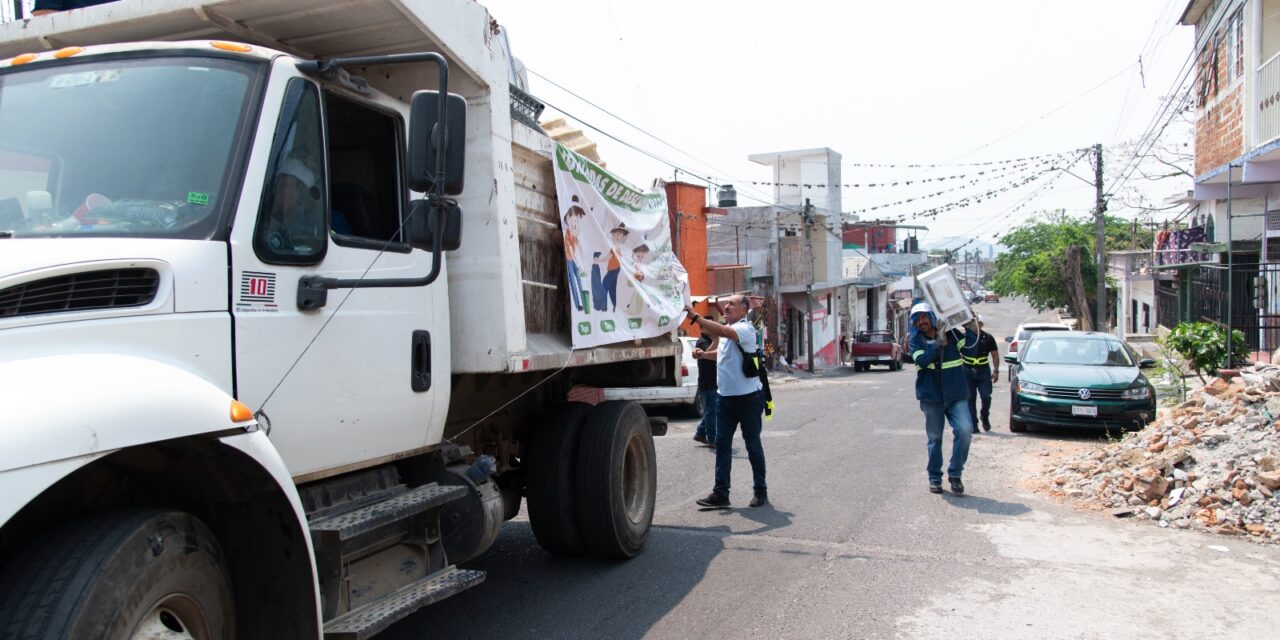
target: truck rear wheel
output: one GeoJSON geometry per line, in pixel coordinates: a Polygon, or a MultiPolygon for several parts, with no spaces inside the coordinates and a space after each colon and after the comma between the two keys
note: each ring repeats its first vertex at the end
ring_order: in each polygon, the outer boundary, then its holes
{"type": "Polygon", "coordinates": [[[643,409],[634,402],[617,401],[598,404],[588,417],[580,439],[578,456],[577,495],[578,520],[584,543],[595,554],[608,557],[629,558],[638,555],[645,546],[653,516],[656,498],[656,455],[648,419],[643,409]]]}
{"type": "Polygon", "coordinates": [[[234,609],[224,557],[212,532],[191,514],[147,509],[109,512],[75,521],[19,552],[0,575],[0,636],[26,638],[144,638],[163,637],[205,639],[234,638],[234,609]]]}
{"type": "Polygon", "coordinates": [[[579,531],[575,492],[579,438],[583,424],[592,410],[592,406],[582,403],[569,403],[549,412],[533,432],[525,467],[526,489],[526,502],[532,531],[540,546],[550,554],[558,556],[580,555],[585,549],[579,531]]]}

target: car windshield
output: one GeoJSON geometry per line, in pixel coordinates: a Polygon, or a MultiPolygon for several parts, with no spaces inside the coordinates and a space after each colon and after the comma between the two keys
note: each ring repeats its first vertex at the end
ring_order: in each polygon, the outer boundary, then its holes
{"type": "Polygon", "coordinates": [[[1078,339],[1060,338],[1041,335],[1030,342],[1023,356],[1023,363],[1028,364],[1059,364],[1097,366],[1116,366],[1131,367],[1136,366],[1124,344],[1116,340],[1109,340],[1104,338],[1078,339]]]}
{"type": "Polygon", "coordinates": [[[250,63],[211,58],[171,57],[130,60],[107,60],[27,68],[0,75],[0,233],[13,237],[92,236],[192,238],[210,237],[227,202],[228,169],[240,134],[256,67],[250,63]]]}
{"type": "Polygon", "coordinates": [[[864,343],[892,343],[893,341],[892,336],[888,334],[861,334],[857,336],[857,342],[864,343]]]}

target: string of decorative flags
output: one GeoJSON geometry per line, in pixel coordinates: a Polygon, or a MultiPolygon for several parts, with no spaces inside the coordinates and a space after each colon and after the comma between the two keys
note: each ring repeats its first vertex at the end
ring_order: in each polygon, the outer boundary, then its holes
{"type": "Polygon", "coordinates": [[[1010,169],[994,173],[984,179],[975,179],[947,189],[902,199],[897,201],[853,210],[849,213],[861,214],[932,198],[951,193],[977,185],[991,182],[1014,175],[1020,175],[1033,171],[1038,173],[1047,170],[1052,170],[1056,168],[1057,159],[1049,159],[1027,166],[1016,169],[1010,169]]]}
{"type": "MultiPolygon", "coordinates": [[[[1089,150],[1089,148],[1080,148],[1066,151],[1029,156],[1025,157],[981,162],[963,163],[915,163],[907,164],[885,163],[851,162],[841,162],[842,166],[866,168],[906,168],[910,169],[956,167],[977,167],[1009,164],[1057,156],[1066,156],[1089,150]]],[[[826,164],[819,161],[802,161],[802,163],[815,163],[826,164]]]]}
{"type": "MultiPolygon", "coordinates": [[[[1062,161],[1068,154],[1054,154],[1047,156],[1041,156],[998,163],[999,167],[995,169],[986,169],[950,175],[924,178],[889,180],[877,182],[855,183],[843,183],[835,186],[846,188],[890,188],[971,178],[975,179],[996,171],[1002,171],[1009,172],[1035,165],[1062,161]]],[[[793,183],[762,181],[751,181],[750,184],[756,186],[774,186],[812,189],[829,187],[824,183],[793,183]]]]}
{"type": "Polygon", "coordinates": [[[897,221],[901,222],[910,219],[920,219],[924,218],[935,219],[938,214],[968,207],[993,198],[1031,183],[1052,170],[1033,174],[1002,187],[971,195],[951,203],[917,212],[897,216],[897,221]]]}

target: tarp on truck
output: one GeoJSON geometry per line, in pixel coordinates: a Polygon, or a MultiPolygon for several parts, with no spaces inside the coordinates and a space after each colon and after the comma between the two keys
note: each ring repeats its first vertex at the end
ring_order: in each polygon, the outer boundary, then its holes
{"type": "Polygon", "coordinates": [[[571,335],[575,349],[668,334],[683,320],[683,308],[689,297],[687,272],[673,253],[665,191],[642,192],[564,145],[556,144],[554,161],[556,189],[562,214],[567,278],[571,295],[571,335]]]}

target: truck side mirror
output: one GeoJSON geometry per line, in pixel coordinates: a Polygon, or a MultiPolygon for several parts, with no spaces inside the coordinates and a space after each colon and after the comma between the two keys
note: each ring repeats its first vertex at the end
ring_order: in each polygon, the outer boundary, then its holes
{"type": "Polygon", "coordinates": [[[1014,354],[1006,354],[1002,359],[1007,363],[1014,364],[1018,364],[1018,357],[1014,354]]]}
{"type": "Polygon", "coordinates": [[[447,111],[445,122],[440,116],[440,92],[423,90],[414,93],[411,100],[408,148],[409,188],[415,191],[427,193],[435,189],[437,155],[443,143],[445,159],[443,187],[445,195],[458,195],[463,191],[466,129],[466,100],[457,94],[447,94],[447,111]]]}
{"type": "Polygon", "coordinates": [[[1156,363],[1155,359],[1149,358],[1143,358],[1139,360],[1139,368],[1151,368],[1155,367],[1156,363]]]}
{"type": "Polygon", "coordinates": [[[411,213],[406,225],[406,233],[410,246],[432,252],[436,233],[443,233],[441,250],[450,251],[458,249],[461,243],[462,216],[460,207],[453,203],[447,203],[443,212],[433,211],[429,200],[416,200],[411,203],[411,213]]]}

